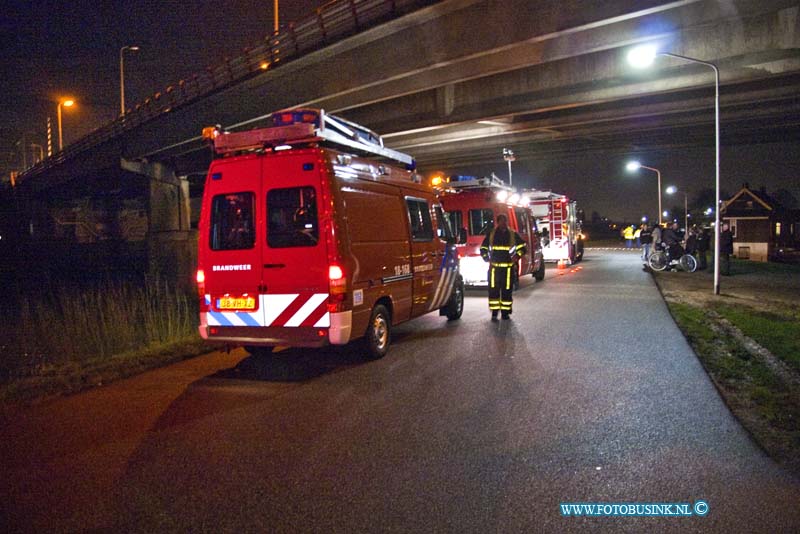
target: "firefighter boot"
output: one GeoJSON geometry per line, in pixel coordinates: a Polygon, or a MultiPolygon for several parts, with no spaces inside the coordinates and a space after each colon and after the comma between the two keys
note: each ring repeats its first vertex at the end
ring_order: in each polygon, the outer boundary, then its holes
{"type": "Polygon", "coordinates": [[[502,313],[502,319],[505,320],[509,320],[510,318],[510,312],[503,310],[502,313]]]}
{"type": "Polygon", "coordinates": [[[496,310],[492,310],[491,313],[491,317],[492,321],[496,321],[498,317],[498,311],[496,310]]]}

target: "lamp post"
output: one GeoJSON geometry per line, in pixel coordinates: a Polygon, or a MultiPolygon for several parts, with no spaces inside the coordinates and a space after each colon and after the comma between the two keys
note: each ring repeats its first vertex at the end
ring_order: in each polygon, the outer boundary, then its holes
{"type": "Polygon", "coordinates": [[[661,183],[661,174],[659,170],[655,168],[643,165],[637,161],[632,161],[626,164],[627,171],[632,172],[638,171],[641,168],[647,169],[656,172],[657,176],[658,184],[658,210],[659,216],[658,223],[660,227],[662,223],[662,206],[661,183]]]}
{"type": "Polygon", "coordinates": [[[685,226],[684,226],[686,234],[688,235],[688,195],[685,191],[679,191],[676,186],[670,186],[665,190],[669,194],[674,194],[680,192],[684,195],[685,204],[684,202],[685,216],[685,226]]]}
{"type": "Polygon", "coordinates": [[[634,67],[643,68],[652,64],[657,54],[703,65],[713,69],[715,76],[715,189],[716,193],[715,200],[715,228],[714,233],[715,237],[714,254],[714,282],[713,293],[718,296],[720,292],[719,274],[720,238],[720,219],[719,215],[720,201],[720,124],[719,101],[719,69],[715,64],[689,57],[665,52],[659,52],[657,46],[651,44],[633,48],[628,55],[628,60],[634,67]]]}
{"type": "Polygon", "coordinates": [[[74,100],[70,99],[63,99],[58,102],[57,111],[58,140],[59,142],[59,151],[63,150],[62,122],[62,106],[67,107],[72,107],[74,104],[74,100]]]}
{"type": "Polygon", "coordinates": [[[511,162],[515,160],[515,155],[511,149],[503,148],[503,154],[504,160],[508,162],[509,186],[513,186],[512,177],[511,162]]]}
{"type": "Polygon", "coordinates": [[[274,0],[274,33],[277,34],[279,30],[279,0],[274,0]]]}
{"type": "Polygon", "coordinates": [[[125,50],[136,51],[140,50],[138,46],[133,46],[127,45],[120,48],[119,54],[120,68],[120,115],[124,116],[126,112],[125,101],[124,72],[124,54],[125,50]]]}

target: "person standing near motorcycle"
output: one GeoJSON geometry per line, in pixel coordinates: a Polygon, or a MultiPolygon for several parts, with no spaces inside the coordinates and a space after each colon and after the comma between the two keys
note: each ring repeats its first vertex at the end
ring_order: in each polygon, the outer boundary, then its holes
{"type": "Polygon", "coordinates": [[[639,237],[641,242],[642,252],[641,258],[646,265],[647,259],[650,255],[652,239],[653,232],[649,228],[648,223],[643,223],[641,227],[639,237]]]}
{"type": "Polygon", "coordinates": [[[733,252],[733,239],[732,232],[730,231],[728,223],[723,223],[721,228],[719,248],[720,252],[720,271],[722,275],[729,276],[730,274],[730,256],[733,252]]]}
{"type": "Polygon", "coordinates": [[[709,248],[709,235],[705,228],[700,227],[697,231],[696,242],[696,257],[698,261],[698,270],[704,270],[707,268],[707,252],[709,248]]]}
{"type": "Polygon", "coordinates": [[[673,222],[671,226],[664,230],[662,237],[663,242],[668,251],[670,258],[675,259],[679,258],[684,254],[680,244],[681,240],[678,223],[673,222]]]}

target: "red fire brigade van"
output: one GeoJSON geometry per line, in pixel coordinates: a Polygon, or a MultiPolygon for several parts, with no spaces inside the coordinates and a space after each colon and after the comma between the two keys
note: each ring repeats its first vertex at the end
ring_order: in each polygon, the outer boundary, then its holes
{"type": "Polygon", "coordinates": [[[206,180],[200,220],[197,281],[201,299],[200,334],[204,339],[222,344],[243,345],[253,353],[268,352],[275,346],[319,347],[328,344],[340,345],[362,337],[371,357],[383,357],[389,346],[392,326],[435,310],[451,319],[460,318],[463,308],[463,283],[459,274],[455,240],[433,189],[418,178],[411,157],[384,147],[381,138],[369,130],[317,110],[300,109],[271,114],[269,127],[226,134],[208,128],[203,134],[212,138],[217,158],[212,162],[206,180]]]}
{"type": "Polygon", "coordinates": [[[451,176],[446,183],[442,184],[441,202],[450,220],[451,226],[459,233],[458,247],[460,271],[466,285],[475,286],[488,286],[487,274],[489,268],[480,254],[479,248],[485,236],[492,227],[496,216],[500,214],[507,214],[509,227],[518,232],[528,245],[526,253],[518,263],[517,278],[532,273],[537,281],[543,280],[545,273],[545,266],[534,220],[528,207],[520,203],[520,196],[495,176],[480,178],[469,176],[451,176]]]}
{"type": "Polygon", "coordinates": [[[564,195],[553,193],[549,191],[525,190],[522,195],[530,200],[529,206],[539,228],[543,234],[543,253],[545,261],[562,262],[571,264],[581,260],[583,255],[583,242],[581,238],[580,226],[577,217],[576,203],[564,195]]]}

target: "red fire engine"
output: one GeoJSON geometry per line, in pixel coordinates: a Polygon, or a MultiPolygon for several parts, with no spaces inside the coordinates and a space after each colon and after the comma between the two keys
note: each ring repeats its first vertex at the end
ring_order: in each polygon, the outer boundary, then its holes
{"type": "Polygon", "coordinates": [[[529,205],[542,235],[543,244],[542,248],[545,261],[573,263],[579,261],[583,254],[583,245],[579,223],[576,216],[576,202],[570,200],[567,196],[546,191],[532,190],[525,190],[522,195],[529,200],[529,205]]]}
{"type": "Polygon", "coordinates": [[[544,261],[534,219],[529,208],[521,202],[521,196],[495,176],[479,178],[471,176],[451,176],[448,181],[440,185],[441,190],[440,199],[454,230],[458,235],[457,248],[459,253],[460,271],[466,285],[477,286],[487,286],[488,265],[481,256],[479,249],[484,237],[493,226],[495,217],[500,214],[505,214],[508,219],[509,227],[519,233],[528,245],[526,253],[518,263],[517,277],[532,274],[537,281],[543,280],[545,273],[544,261]]]}

